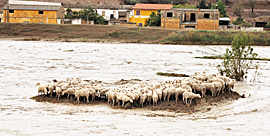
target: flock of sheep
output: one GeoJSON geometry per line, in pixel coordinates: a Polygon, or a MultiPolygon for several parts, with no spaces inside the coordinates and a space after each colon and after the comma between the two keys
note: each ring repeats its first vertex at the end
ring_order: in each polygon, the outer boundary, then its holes
{"type": "Polygon", "coordinates": [[[92,101],[94,101],[96,97],[105,98],[107,99],[109,104],[114,105],[122,105],[122,108],[129,101],[132,105],[136,104],[142,107],[145,104],[153,104],[157,105],[158,102],[166,101],[170,101],[171,99],[175,99],[177,104],[179,98],[182,97],[183,102],[187,104],[191,104],[193,99],[198,98],[205,97],[207,91],[212,94],[212,97],[217,96],[221,94],[225,91],[229,91],[233,89],[235,80],[228,77],[214,74],[200,73],[196,72],[196,73],[188,78],[178,79],[171,81],[165,81],[161,83],[149,83],[143,82],[139,84],[133,85],[124,85],[116,87],[103,87],[102,85],[92,84],[81,79],[80,77],[76,78],[68,78],[64,81],[60,81],[54,80],[50,83],[44,84],[37,83],[38,89],[38,94],[48,95],[52,97],[54,91],[59,100],[62,95],[67,95],[67,100],[71,96],[75,96],[74,99],[77,98],[77,102],[80,103],[80,96],[86,98],[89,104],[89,96],[92,96],[92,101]]]}

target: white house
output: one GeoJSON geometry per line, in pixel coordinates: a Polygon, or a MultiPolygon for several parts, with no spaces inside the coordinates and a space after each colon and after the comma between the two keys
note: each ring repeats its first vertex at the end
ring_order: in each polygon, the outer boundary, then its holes
{"type": "Polygon", "coordinates": [[[96,9],[97,13],[102,16],[103,16],[106,21],[111,21],[109,20],[114,19],[119,20],[124,22],[128,22],[129,18],[129,14],[130,10],[124,10],[126,9],[121,10],[113,9],[114,10],[108,9],[96,9]]]}

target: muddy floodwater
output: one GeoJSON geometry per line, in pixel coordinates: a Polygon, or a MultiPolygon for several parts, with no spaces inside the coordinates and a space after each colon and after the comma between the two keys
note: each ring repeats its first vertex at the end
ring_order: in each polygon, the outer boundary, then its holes
{"type": "MultiPolygon", "coordinates": [[[[243,98],[216,106],[212,106],[208,112],[198,112],[191,114],[182,114],[164,111],[154,111],[143,109],[114,109],[106,104],[94,105],[79,105],[42,102],[37,102],[29,98],[38,94],[37,89],[35,86],[37,82],[46,82],[52,79],[64,80],[68,77],[81,77],[85,80],[96,80],[109,83],[121,80],[137,79],[148,82],[161,82],[165,80],[173,80],[175,77],[167,77],[155,75],[158,72],[171,72],[191,75],[195,72],[199,72],[218,73],[216,67],[222,60],[195,59],[199,57],[207,55],[216,55],[224,53],[229,46],[203,46],[171,45],[123,44],[68,43],[58,42],[36,42],[14,41],[1,41],[0,43],[0,111],[0,135],[80,135],[186,135],[270,135],[270,122],[270,63],[267,61],[255,61],[259,66],[260,75],[257,82],[250,82],[254,73],[254,68],[249,71],[247,80],[243,82],[237,82],[235,88],[239,94],[245,94],[248,98],[243,98]],[[178,114],[175,117],[167,116],[148,117],[152,114],[161,114],[165,115],[178,114]]],[[[261,47],[255,46],[253,50],[263,58],[270,58],[270,47],[261,47]]]]}

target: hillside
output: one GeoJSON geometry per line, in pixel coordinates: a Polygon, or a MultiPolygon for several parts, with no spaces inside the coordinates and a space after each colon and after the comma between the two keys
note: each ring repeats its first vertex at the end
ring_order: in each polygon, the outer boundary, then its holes
{"type": "MultiPolygon", "coordinates": [[[[254,13],[251,12],[251,7],[248,3],[249,0],[224,0],[222,1],[227,1],[227,6],[226,4],[227,12],[231,18],[231,20],[234,20],[238,17],[234,14],[235,8],[236,7],[237,7],[239,2],[242,2],[242,17],[246,20],[251,18],[255,18],[259,16],[270,16],[270,0],[255,0],[256,4],[254,8],[254,13]]],[[[131,7],[130,6],[126,7],[125,6],[123,7],[122,5],[125,5],[125,0],[87,0],[89,1],[83,0],[78,0],[74,1],[70,0],[36,0],[34,1],[50,2],[54,2],[63,3],[64,7],[67,8],[82,8],[86,6],[87,5],[98,8],[127,8],[131,9],[131,7]]],[[[1,0],[0,3],[0,11],[1,13],[3,9],[6,5],[7,0],[1,0]]],[[[188,4],[197,5],[199,4],[200,0],[188,0],[188,4]]],[[[206,0],[206,4],[207,3],[211,2],[213,4],[217,1],[215,0],[206,0]]]]}

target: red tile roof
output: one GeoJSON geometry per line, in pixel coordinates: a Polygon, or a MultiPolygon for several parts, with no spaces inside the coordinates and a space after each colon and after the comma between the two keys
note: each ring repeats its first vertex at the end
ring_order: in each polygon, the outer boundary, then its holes
{"type": "Polygon", "coordinates": [[[139,9],[154,10],[162,9],[165,10],[170,10],[171,9],[173,5],[171,4],[144,4],[138,3],[132,8],[135,9],[139,9]]]}

